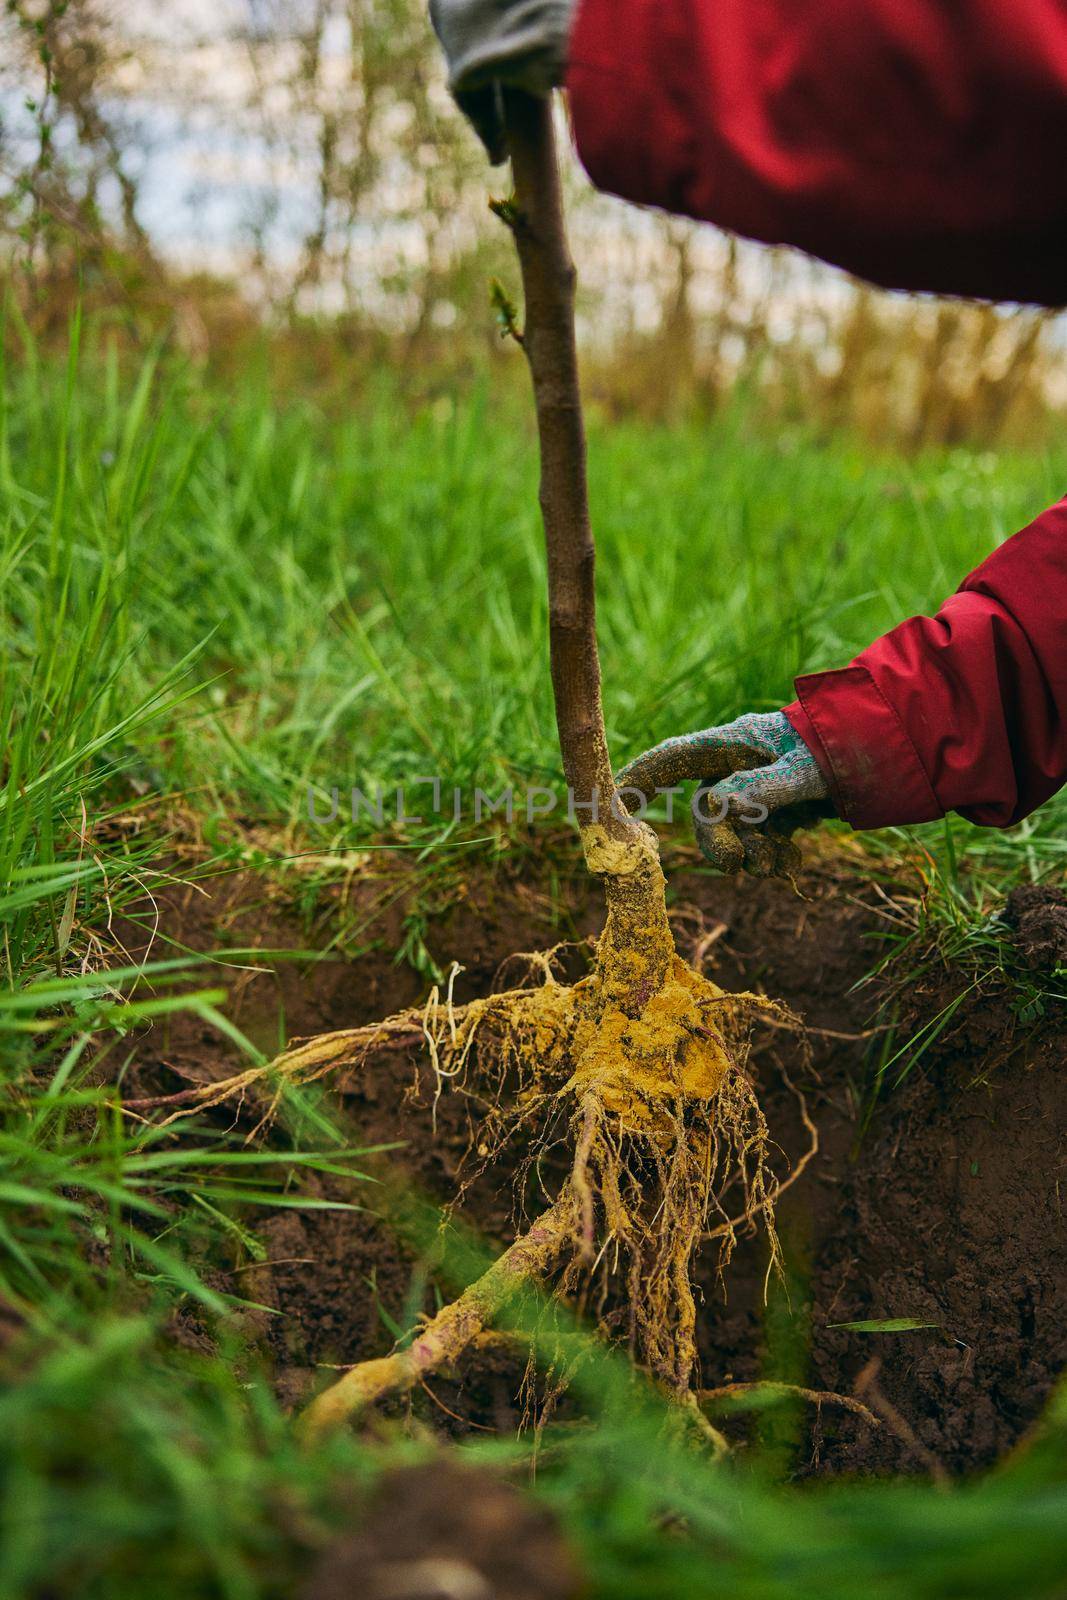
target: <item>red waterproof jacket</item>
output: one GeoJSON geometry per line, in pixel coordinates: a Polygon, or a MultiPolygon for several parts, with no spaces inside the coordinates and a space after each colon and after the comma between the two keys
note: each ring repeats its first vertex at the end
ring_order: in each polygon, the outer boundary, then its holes
{"type": "MultiPolygon", "coordinates": [[[[884,285],[1061,306],[1067,304],[1067,0],[579,0],[571,40],[567,82],[579,154],[598,187],[764,240],[795,245],[884,285]]],[[[788,716],[820,761],[841,815],[858,828],[926,821],[955,809],[976,823],[1003,827],[1027,815],[1067,781],[1067,498],[1001,546],[936,614],[907,620],[842,669],[801,677],[788,716]]]]}

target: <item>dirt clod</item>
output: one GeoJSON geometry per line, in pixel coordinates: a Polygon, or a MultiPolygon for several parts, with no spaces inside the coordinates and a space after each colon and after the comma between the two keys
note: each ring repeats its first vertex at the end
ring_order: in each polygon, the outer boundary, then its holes
{"type": "Polygon", "coordinates": [[[568,1600],[580,1591],[576,1564],[551,1516],[497,1476],[441,1460],[391,1473],[384,1478],[358,1532],[339,1541],[326,1551],[302,1592],[301,1600],[477,1600],[568,1600]]]}
{"type": "Polygon", "coordinates": [[[1067,895],[1060,889],[1042,885],[1022,885],[1013,890],[1007,898],[1004,919],[1014,931],[1013,943],[1016,954],[1021,963],[1031,970],[1046,973],[1067,965],[1067,895]]]}

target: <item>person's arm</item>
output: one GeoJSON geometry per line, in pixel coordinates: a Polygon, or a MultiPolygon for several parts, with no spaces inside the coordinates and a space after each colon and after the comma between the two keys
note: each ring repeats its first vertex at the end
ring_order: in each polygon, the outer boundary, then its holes
{"type": "Polygon", "coordinates": [[[632,760],[618,780],[647,798],[694,778],[706,785],[706,798],[694,812],[697,839],[705,856],[724,872],[744,868],[759,875],[791,871],[798,859],[789,837],[821,816],[838,815],[858,830],[931,821],[953,810],[976,824],[1005,828],[1025,817],[1067,783],[1067,498],[999,547],[932,617],[912,617],[877,640],[847,667],[797,678],[798,699],[779,713],[743,716],[727,725],[671,737],[632,760]]]}
{"type": "Polygon", "coordinates": [[[838,813],[858,829],[928,821],[954,810],[976,824],[1005,828],[1029,814],[1067,782],[1067,498],[1003,544],[971,574],[934,617],[912,617],[875,642],[844,668],[797,678],[798,700],[785,710],[790,723],[816,757],[838,813]]]}
{"type": "Polygon", "coordinates": [[[793,245],[883,285],[1063,306],[1067,299],[1067,4],[1062,0],[800,0],[430,0],[430,12],[448,60],[450,86],[496,162],[505,158],[500,105],[502,83],[542,94],[564,81],[569,91],[578,151],[595,184],[625,198],[695,217],[761,241],[793,245]]]}
{"type": "Polygon", "coordinates": [[[578,0],[569,35],[566,76],[579,155],[596,185],[626,198],[699,218],[756,239],[794,245],[883,285],[1063,306],[1067,293],[1067,4],[1060,0],[785,0],[578,0]]]}

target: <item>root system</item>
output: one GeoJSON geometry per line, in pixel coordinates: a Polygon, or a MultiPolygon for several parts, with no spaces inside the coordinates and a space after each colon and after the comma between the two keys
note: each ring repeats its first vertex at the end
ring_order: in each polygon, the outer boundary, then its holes
{"type": "Polygon", "coordinates": [[[530,957],[528,983],[457,1006],[453,994],[455,974],[420,1009],[397,1014],[373,1026],[331,1033],[298,1044],[267,1068],[255,1068],[185,1094],[173,1117],[241,1096],[254,1097],[267,1121],[287,1086],[358,1070],[373,1051],[398,1045],[424,1048],[433,1070],[435,1103],[443,1093],[466,1093],[483,1108],[468,1157],[468,1183],[511,1145],[521,1149],[520,1190],[528,1193],[547,1150],[569,1150],[569,1170],[558,1195],[490,1269],[423,1328],[408,1349],[354,1369],[313,1403],[307,1423],[311,1429],[328,1426],[388,1394],[404,1391],[457,1356],[496,1318],[520,1286],[551,1279],[612,1341],[623,1342],[658,1384],[683,1397],[693,1388],[696,1359],[693,1259],[703,1240],[716,1239],[721,1267],[729,1260],[739,1226],[765,1225],[770,1269],[776,1260],[769,1134],[747,1066],[747,1035],[754,1014],[786,1018],[781,1008],[754,994],[728,994],[677,956],[666,914],[664,884],[653,835],[643,829],[637,849],[605,853],[596,831],[584,842],[604,881],[610,911],[589,973],[571,985],[558,982],[550,956],[530,957]],[[730,1216],[722,1201],[740,1186],[740,1215],[730,1216]]]}
{"type": "MultiPolygon", "coordinates": [[[[310,1433],[332,1426],[384,1395],[406,1390],[460,1353],[503,1312],[519,1290],[551,1276],[608,1337],[628,1344],[637,1362],[693,1412],[696,1309],[690,1269],[701,1239],[717,1235],[722,1263],[732,1251],[736,1226],[721,1202],[727,1186],[741,1182],[743,1222],[766,1224],[771,1264],[776,1258],[768,1132],[745,1065],[745,1036],[752,1011],[768,1004],[750,995],[728,995],[677,957],[668,919],[656,836],[628,813],[615,789],[604,727],[595,624],[594,560],[574,331],[574,270],[567,249],[550,106],[509,92],[506,112],[516,197],[493,207],[513,232],[522,272],[527,322],[520,341],[532,376],[541,456],[541,504],[546,538],[552,679],[561,753],[589,870],[603,884],[608,914],[591,973],[570,987],[557,982],[549,961],[540,962],[538,982],[455,1007],[451,989],[433,994],[424,1012],[393,1017],[376,1027],[310,1040],[285,1056],[274,1068],[280,1085],[357,1065],[378,1045],[423,1040],[433,1065],[437,1093],[475,1087],[487,1110],[473,1148],[478,1161],[488,1164],[507,1142],[521,1138],[523,1173],[536,1176],[545,1151],[566,1146],[570,1170],[545,1210],[492,1266],[394,1355],[356,1367],[315,1400],[304,1418],[310,1433]]],[[[201,1104],[261,1085],[265,1074],[252,1072],[205,1092],[201,1104]]]]}

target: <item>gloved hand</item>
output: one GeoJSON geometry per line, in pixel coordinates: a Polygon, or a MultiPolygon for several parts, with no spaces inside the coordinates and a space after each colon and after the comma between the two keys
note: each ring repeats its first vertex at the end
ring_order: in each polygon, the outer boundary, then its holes
{"type": "Polygon", "coordinates": [[[547,94],[563,81],[571,19],[576,0],[430,0],[430,18],[448,62],[450,90],[485,144],[491,163],[501,163],[506,156],[501,90],[504,84],[534,94],[547,94]]]}
{"type": "Polygon", "coordinates": [[[789,876],[800,864],[799,852],[790,837],[795,830],[834,813],[827,784],[811,752],[782,712],[744,715],[729,724],[667,739],[630,762],[617,776],[619,790],[635,789],[651,804],[655,794],[693,778],[702,781],[692,805],[697,842],[706,859],[726,874],[744,869],[757,876],[789,876]]]}

